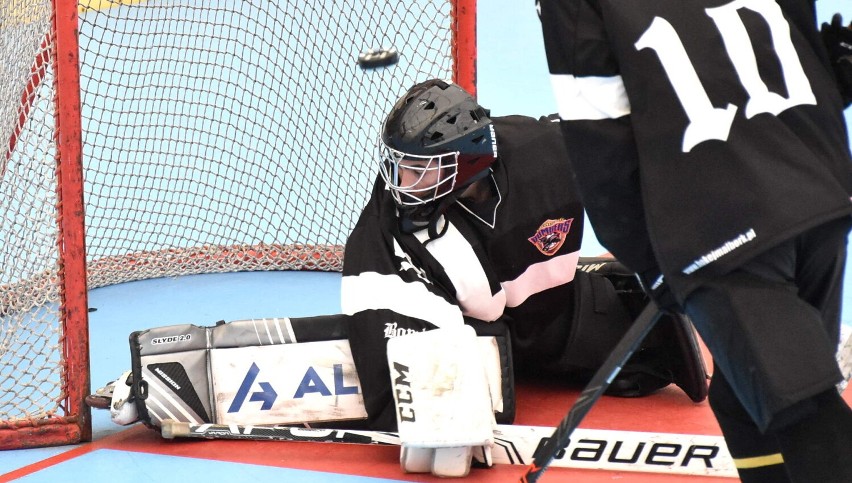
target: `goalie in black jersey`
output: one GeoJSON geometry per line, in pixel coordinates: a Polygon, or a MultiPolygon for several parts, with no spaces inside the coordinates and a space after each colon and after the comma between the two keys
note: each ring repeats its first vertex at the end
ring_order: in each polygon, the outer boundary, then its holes
{"type": "MultiPolygon", "coordinates": [[[[304,423],[400,431],[403,470],[447,476],[466,475],[473,456],[488,464],[494,422],[511,423],[515,412],[513,377],[537,377],[576,386],[586,382],[609,354],[648,300],[633,274],[612,258],[579,258],[584,213],[565,158],[566,150],[555,118],[493,117],[468,93],[455,84],[432,79],[410,88],[392,109],[382,127],[377,156],[381,168],[371,196],[346,244],[341,289],[343,313],[316,317],[243,320],[211,327],[177,326],[140,331],[131,335],[132,377],[119,379],[110,405],[114,421],[124,424],[139,420],[163,428],[168,418],[197,423],[240,424],[304,423]],[[256,380],[264,390],[252,392],[256,380]],[[296,389],[286,389],[295,377],[296,389]]],[[[691,324],[681,316],[670,316],[662,320],[610,386],[610,396],[642,397],[675,383],[696,403],[707,398],[707,373],[691,324]]]]}
{"type": "Polygon", "coordinates": [[[852,412],[834,386],[843,380],[835,356],[838,345],[843,275],[852,203],[852,165],[842,107],[848,102],[849,30],[837,19],[823,29],[829,52],[817,30],[813,0],[632,0],[539,0],[538,5],[551,77],[567,144],[573,147],[570,159],[591,223],[604,246],[644,280],[648,292],[669,311],[684,311],[695,324],[715,359],[709,399],[743,482],[852,482],[852,412]]]}
{"type": "MultiPolygon", "coordinates": [[[[476,327],[509,327],[515,377],[536,376],[584,383],[608,355],[647,300],[633,274],[612,259],[578,265],[584,213],[565,158],[567,152],[554,117],[537,119],[521,116],[493,117],[460,87],[437,79],[415,85],[399,99],[385,119],[379,143],[381,170],[370,199],[346,245],[342,283],[343,312],[354,315],[348,327],[354,361],[358,367],[368,413],[379,427],[395,426],[405,409],[397,389],[387,384],[401,374],[388,372],[385,353],[389,329],[395,334],[458,326],[465,322],[476,327]],[[391,405],[393,390],[398,405],[391,405]]],[[[643,396],[675,382],[696,402],[705,399],[707,386],[705,369],[690,325],[680,317],[669,317],[659,327],[611,385],[610,395],[643,396]]],[[[416,349],[425,351],[440,350],[441,338],[433,338],[416,349]]]]}

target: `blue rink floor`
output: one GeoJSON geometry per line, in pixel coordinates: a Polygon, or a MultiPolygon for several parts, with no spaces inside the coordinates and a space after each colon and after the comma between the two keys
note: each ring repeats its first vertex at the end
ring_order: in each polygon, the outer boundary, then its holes
{"type": "MultiPolygon", "coordinates": [[[[93,389],[111,380],[130,367],[128,336],[131,331],[166,325],[189,323],[212,326],[216,321],[275,316],[306,316],[338,311],[339,274],[308,272],[259,272],[189,276],[171,279],[158,279],[129,283],[91,290],[90,304],[95,310],[90,314],[92,381],[93,389]]],[[[203,474],[205,482],[260,481],[332,482],[337,483],[384,481],[426,481],[378,478],[282,467],[276,464],[249,464],[218,460],[213,452],[208,460],[176,454],[156,454],[145,449],[145,445],[131,444],[123,451],[121,442],[114,443],[92,450],[85,445],[0,452],[0,481],[45,482],[178,482],[189,481],[203,474]]],[[[107,410],[93,410],[94,440],[91,446],[129,432],[128,441],[147,438],[110,422],[107,410]]],[[[635,474],[623,473],[613,482],[650,481],[635,474]]],[[[264,451],[287,451],[286,443],[265,444],[264,451]]],[[[382,461],[391,468],[397,468],[393,455],[384,454],[382,461]]],[[[691,476],[678,479],[662,479],[658,481],[692,481],[691,476]]],[[[567,408],[571,400],[567,398],[560,406],[567,408]]],[[[306,444],[327,447],[319,442],[306,444]]],[[[545,477],[544,481],[563,481],[545,477]]],[[[333,446],[322,451],[336,451],[333,446]]],[[[715,478],[722,482],[731,480],[715,478]]],[[[162,445],[172,444],[163,440],[162,445]]]]}
{"type": "MultiPolygon", "coordinates": [[[[206,326],[225,321],[281,315],[295,317],[339,312],[339,274],[319,272],[246,272],[242,273],[200,275],[139,281],[94,289],[89,294],[90,349],[92,390],[100,387],[130,368],[128,335],[133,331],[160,326],[189,323],[206,326]]],[[[47,482],[78,481],[111,481],[110,476],[121,475],[120,481],[179,481],[180,467],[197,474],[198,470],[184,460],[162,455],[143,455],[110,450],[99,450],[47,468],[19,480],[47,482]],[[177,472],[169,471],[168,479],[149,469],[168,467],[173,462],[177,472]],[[131,467],[148,470],[138,472],[122,470],[131,467]],[[149,457],[155,461],[139,461],[149,457]],[[96,474],[90,474],[93,468],[97,468],[96,474]],[[147,473],[151,479],[140,477],[147,473]]],[[[67,451],[73,447],[54,447],[0,452],[0,475],[67,451]]],[[[93,410],[93,441],[126,429],[111,422],[108,411],[93,410]]],[[[232,481],[224,475],[249,475],[222,463],[215,473],[217,481],[232,481]]],[[[251,471],[263,473],[263,466],[251,471]]],[[[325,480],[303,480],[298,481],[329,481],[325,480]]]]}
{"type": "MultiPolygon", "coordinates": [[[[128,337],[131,331],[174,324],[212,325],[217,321],[281,316],[290,318],[339,312],[339,274],[307,272],[257,272],[190,276],[134,282],[95,289],[90,292],[89,302],[94,311],[90,313],[91,384],[93,390],[112,380],[130,367],[128,337]]],[[[284,467],[280,464],[251,464],[181,455],[167,455],[144,449],[121,450],[120,438],[126,429],[110,422],[108,412],[93,410],[94,443],[81,445],[0,452],[0,482],[9,481],[56,483],[63,482],[202,482],[263,481],[357,483],[388,481],[418,481],[404,476],[385,478],[345,474],[345,467],[331,473],[284,467]],[[106,440],[119,441],[106,447],[89,446],[106,440]]],[[[478,95],[481,103],[495,115],[522,114],[537,116],[555,112],[533,0],[479,0],[478,95]]],[[[844,19],[852,17],[849,0],[819,0],[820,18],[826,20],[835,12],[845,10],[844,19]]],[[[582,255],[593,256],[604,252],[588,229],[582,255]]],[[[846,309],[843,323],[852,326],[852,281],[847,273],[846,309]]],[[[623,483],[639,481],[632,473],[611,476],[612,481],[623,483]]],[[[269,451],[270,447],[248,444],[233,451],[269,451]]],[[[542,482],[568,481],[547,473],[542,482]]],[[[585,483],[604,479],[593,479],[588,473],[588,478],[569,480],[585,483]]],[[[692,478],[662,478],[658,481],[675,482],[692,478]]],[[[335,451],[325,444],[322,451],[335,451]]],[[[847,122],[852,120],[848,109],[847,122]]]]}

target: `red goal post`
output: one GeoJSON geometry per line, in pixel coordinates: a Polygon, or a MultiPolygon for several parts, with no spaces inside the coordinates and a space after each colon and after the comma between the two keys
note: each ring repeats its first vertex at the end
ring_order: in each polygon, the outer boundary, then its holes
{"type": "Polygon", "coordinates": [[[90,392],[87,290],[95,287],[149,278],[203,273],[258,270],[341,270],[344,242],[369,194],[375,173],[375,144],[382,116],[406,87],[430,77],[449,78],[476,93],[476,0],[230,2],[223,0],[52,0],[1,0],[0,54],[13,61],[0,76],[0,137],[6,140],[0,171],[0,449],[70,444],[92,440],[91,418],[83,399],[90,392]],[[397,66],[362,71],[355,62],[359,53],[370,48],[395,48],[401,56],[397,66]]]}

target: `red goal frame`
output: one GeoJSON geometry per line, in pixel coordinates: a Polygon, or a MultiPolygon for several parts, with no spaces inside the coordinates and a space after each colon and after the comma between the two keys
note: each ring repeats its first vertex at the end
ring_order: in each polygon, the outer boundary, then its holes
{"type": "MultiPolygon", "coordinates": [[[[85,230],[84,178],[82,152],[81,99],[78,30],[78,0],[53,0],[53,32],[46,34],[44,42],[51,55],[40,54],[34,59],[31,78],[21,97],[22,101],[18,109],[19,126],[8,141],[9,153],[14,151],[17,139],[30,111],[33,93],[39,85],[46,62],[51,62],[55,73],[55,92],[56,130],[55,135],[57,176],[56,199],[56,216],[59,234],[56,241],[59,253],[61,348],[61,372],[62,400],[59,405],[65,414],[15,421],[0,421],[0,449],[14,449],[82,443],[92,439],[91,409],[85,404],[85,397],[91,392],[85,230]]],[[[451,0],[452,24],[453,80],[471,93],[476,94],[476,20],[477,0],[451,0]]]]}

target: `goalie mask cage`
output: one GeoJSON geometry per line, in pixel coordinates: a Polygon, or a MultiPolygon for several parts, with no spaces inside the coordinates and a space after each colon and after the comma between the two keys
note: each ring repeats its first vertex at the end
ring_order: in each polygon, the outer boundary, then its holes
{"type": "Polygon", "coordinates": [[[413,84],[431,77],[451,79],[475,93],[475,0],[327,0],[323,1],[149,0],[0,0],[3,70],[0,85],[0,138],[4,139],[0,168],[0,449],[76,443],[91,440],[90,413],[83,400],[90,391],[86,289],[140,279],[217,272],[264,270],[341,270],[343,245],[369,195],[376,171],[375,155],[380,123],[395,99],[413,84]],[[379,47],[399,50],[398,65],[363,71],[356,63],[359,52],[379,47]]]}

